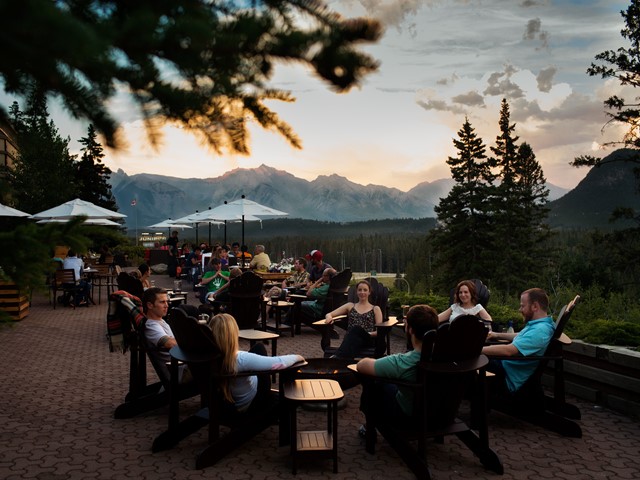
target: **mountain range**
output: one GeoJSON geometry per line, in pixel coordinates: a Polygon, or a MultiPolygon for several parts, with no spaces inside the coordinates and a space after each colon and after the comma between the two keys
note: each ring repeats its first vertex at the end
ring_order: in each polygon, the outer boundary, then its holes
{"type": "MultiPolygon", "coordinates": [[[[111,175],[110,181],[120,212],[127,214],[127,228],[148,226],[168,218],[176,219],[238,198],[242,196],[267,206],[289,213],[289,218],[300,218],[320,221],[349,222],[387,219],[435,217],[434,207],[442,196],[446,196],[454,183],[452,179],[442,179],[431,182],[422,182],[407,192],[394,188],[377,185],[360,185],[336,174],[319,176],[311,182],[265,165],[251,169],[234,169],[219,177],[202,179],[194,178],[187,179],[151,174],[128,175],[121,169],[111,175]],[[130,204],[136,199],[135,207],[130,204]]],[[[550,197],[557,198],[566,193],[565,189],[549,184],[550,197]]]]}

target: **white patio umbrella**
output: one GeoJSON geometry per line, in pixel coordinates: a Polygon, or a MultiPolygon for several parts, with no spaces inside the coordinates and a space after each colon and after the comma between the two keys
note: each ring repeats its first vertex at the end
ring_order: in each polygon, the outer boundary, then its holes
{"type": "Polygon", "coordinates": [[[28,217],[31,215],[29,214],[5,205],[0,203],[0,217],[28,217]]]}
{"type": "Polygon", "coordinates": [[[40,219],[61,219],[66,220],[78,216],[86,216],[90,218],[103,218],[108,219],[121,218],[125,218],[127,215],[109,210],[105,208],[96,205],[90,202],[77,198],[47,210],[34,214],[29,218],[40,219]]]}
{"type": "MultiPolygon", "coordinates": [[[[88,225],[107,226],[121,226],[120,224],[111,220],[104,218],[85,218],[84,224],[88,225]]],[[[65,223],[72,219],[43,219],[36,222],[37,224],[56,223],[65,223]]]]}
{"type": "Polygon", "coordinates": [[[150,229],[174,228],[183,230],[186,229],[191,229],[192,227],[183,223],[173,220],[169,218],[162,221],[153,225],[146,227],[150,229]]]}
{"type": "MultiPolygon", "coordinates": [[[[243,196],[239,199],[231,202],[227,202],[210,210],[205,211],[207,218],[226,221],[236,221],[240,220],[242,223],[242,245],[244,245],[244,222],[252,220],[261,220],[287,216],[288,213],[268,207],[247,199],[243,196]]],[[[225,244],[226,242],[226,229],[225,231],[225,244]]]]}

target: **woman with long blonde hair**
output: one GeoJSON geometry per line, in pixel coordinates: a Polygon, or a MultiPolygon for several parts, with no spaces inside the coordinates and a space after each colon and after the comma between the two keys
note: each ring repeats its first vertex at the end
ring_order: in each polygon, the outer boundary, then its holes
{"type": "Polygon", "coordinates": [[[304,361],[302,356],[293,354],[274,357],[268,357],[264,344],[258,343],[248,352],[239,350],[239,332],[236,320],[231,315],[224,313],[213,316],[209,323],[215,341],[222,354],[222,373],[233,375],[247,371],[264,371],[265,375],[239,376],[223,381],[222,388],[225,399],[235,406],[236,411],[243,412],[260,406],[268,399],[270,392],[270,383],[269,372],[290,367],[296,363],[304,361]]]}

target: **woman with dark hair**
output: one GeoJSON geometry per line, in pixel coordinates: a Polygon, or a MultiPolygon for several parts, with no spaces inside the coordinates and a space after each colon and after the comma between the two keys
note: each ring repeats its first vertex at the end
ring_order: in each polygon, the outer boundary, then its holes
{"type": "Polygon", "coordinates": [[[356,292],[358,299],[357,303],[349,302],[329,313],[325,317],[325,323],[330,324],[334,323],[334,317],[341,315],[347,315],[348,322],[346,335],[342,343],[336,352],[335,358],[354,358],[361,348],[375,345],[376,325],[383,323],[383,315],[379,306],[372,305],[369,300],[371,293],[371,286],[369,282],[365,280],[361,280],[356,285],[356,292]]]}
{"type": "Polygon", "coordinates": [[[454,302],[449,308],[438,315],[439,322],[452,321],[457,317],[463,315],[473,315],[477,316],[483,320],[492,321],[491,317],[482,305],[478,301],[476,288],[474,282],[469,280],[463,280],[456,287],[454,295],[454,302]]]}

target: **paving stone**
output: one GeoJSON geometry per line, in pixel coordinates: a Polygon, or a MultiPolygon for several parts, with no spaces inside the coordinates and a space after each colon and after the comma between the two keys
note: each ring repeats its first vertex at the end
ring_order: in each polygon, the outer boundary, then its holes
{"type": "MultiPolygon", "coordinates": [[[[29,316],[9,329],[0,330],[5,373],[0,391],[0,478],[10,480],[30,478],[40,480],[79,479],[119,480],[127,478],[160,480],[218,478],[235,480],[256,479],[276,480],[293,478],[288,448],[277,446],[277,426],[267,429],[212,467],[202,470],[195,470],[195,454],[207,444],[205,428],[185,440],[172,450],[153,454],[150,449],[154,438],[167,428],[168,409],[164,407],[126,420],[113,419],[114,409],[123,401],[128,385],[129,356],[109,352],[106,336],[106,302],[87,308],[51,308],[46,296],[35,294],[29,316]]],[[[490,413],[490,442],[505,466],[504,479],[533,480],[557,478],[575,480],[640,478],[640,423],[606,409],[594,409],[592,403],[571,399],[582,411],[583,439],[565,438],[497,412],[490,413]]],[[[333,475],[330,461],[305,461],[299,469],[299,479],[370,480],[402,480],[415,478],[400,458],[379,435],[375,455],[367,454],[356,430],[365,419],[358,410],[360,386],[346,391],[347,407],[339,412],[339,473],[333,475]]],[[[428,443],[429,464],[434,480],[495,479],[499,477],[483,468],[479,462],[457,439],[448,437],[443,444],[428,443]]],[[[278,342],[278,353],[300,353],[309,358],[321,356],[319,335],[311,329],[303,328],[302,334],[295,337],[282,336],[278,342]]],[[[300,426],[312,425],[323,418],[322,414],[299,409],[300,426]]],[[[185,415],[198,410],[198,399],[181,402],[181,410],[185,415]]],[[[155,276],[156,284],[169,287],[173,281],[167,277],[155,276]]],[[[402,339],[394,337],[393,351],[401,351],[402,339]]],[[[148,366],[149,380],[156,378],[152,367],[148,366]]]]}

